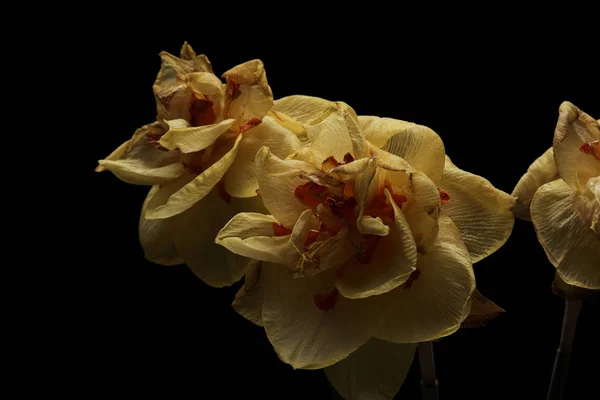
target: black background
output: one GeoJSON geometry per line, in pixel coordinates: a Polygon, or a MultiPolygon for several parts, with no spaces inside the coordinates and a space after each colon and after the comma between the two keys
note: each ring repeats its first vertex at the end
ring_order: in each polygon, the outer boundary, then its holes
{"type": "MultiPolygon", "coordinates": [[[[413,28],[404,26],[410,15],[397,16],[380,23],[372,14],[347,21],[343,18],[309,16],[299,21],[288,21],[289,12],[281,8],[272,19],[255,10],[225,11],[208,24],[209,15],[187,14],[183,8],[176,15],[158,9],[152,18],[107,16],[86,41],[86,62],[101,71],[88,78],[85,105],[93,133],[80,137],[85,142],[84,185],[89,194],[85,202],[85,230],[85,260],[75,273],[81,293],[90,303],[69,302],[77,312],[79,346],[73,364],[78,373],[66,379],[79,393],[170,398],[202,398],[331,399],[330,387],[322,371],[296,371],[279,361],[262,330],[235,313],[230,304],[241,283],[225,289],[209,288],[184,266],[166,267],[145,261],[136,233],[139,212],[148,188],[125,184],[109,173],[93,173],[96,162],[130,137],[136,128],[155,119],[152,84],[160,66],[159,51],[164,50],[177,54],[184,40],[209,58],[217,75],[246,60],[261,58],[276,99],[298,93],[348,102],[360,115],[376,115],[412,121],[431,127],[441,136],[455,165],[486,178],[508,194],[531,163],[550,146],[560,103],[567,99],[594,117],[600,117],[600,102],[597,89],[598,65],[592,54],[598,50],[581,40],[581,33],[568,26],[553,35],[530,27],[527,20],[503,20],[490,27],[487,18],[467,26],[460,23],[432,32],[433,22],[425,20],[413,28]],[[342,25],[333,27],[333,18],[342,25]]],[[[434,344],[441,399],[544,399],[559,338],[564,302],[550,293],[554,269],[548,261],[529,222],[517,221],[509,241],[499,251],[475,265],[478,289],[507,312],[484,328],[463,330],[434,344]]],[[[569,381],[569,399],[591,399],[598,375],[598,298],[585,304],[580,317],[569,381]]],[[[414,365],[400,393],[403,399],[419,399],[419,374],[414,365]]]]}

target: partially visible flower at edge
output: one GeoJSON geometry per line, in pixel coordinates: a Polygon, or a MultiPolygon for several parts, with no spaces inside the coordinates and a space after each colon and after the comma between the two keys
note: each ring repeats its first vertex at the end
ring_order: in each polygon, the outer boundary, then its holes
{"type": "Polygon", "coordinates": [[[515,215],[520,218],[532,221],[538,238],[550,262],[555,266],[558,279],[554,286],[565,288],[564,283],[578,288],[595,290],[600,289],[600,123],[568,101],[560,104],[558,121],[554,133],[553,146],[534,162],[515,187],[513,194],[518,199],[515,208],[515,215]]]}

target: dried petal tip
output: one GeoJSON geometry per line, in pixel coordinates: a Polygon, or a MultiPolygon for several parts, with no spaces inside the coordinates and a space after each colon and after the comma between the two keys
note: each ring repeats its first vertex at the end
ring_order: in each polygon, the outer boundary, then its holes
{"type": "Polygon", "coordinates": [[[333,309],[336,305],[338,294],[339,293],[337,288],[333,288],[333,289],[321,292],[314,295],[314,302],[317,307],[318,308],[323,311],[327,311],[333,309]]]}
{"type": "Polygon", "coordinates": [[[592,155],[598,160],[600,160],[600,141],[595,141],[591,142],[587,142],[581,145],[579,149],[581,152],[587,154],[592,155]]]}
{"type": "Polygon", "coordinates": [[[192,60],[196,57],[196,53],[195,52],[189,44],[185,41],[180,51],[180,58],[186,60],[192,60]]]}

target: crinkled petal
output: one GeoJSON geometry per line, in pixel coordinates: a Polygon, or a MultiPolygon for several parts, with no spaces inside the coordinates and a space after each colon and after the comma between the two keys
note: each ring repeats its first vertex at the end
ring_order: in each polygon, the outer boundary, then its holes
{"type": "Polygon", "coordinates": [[[254,118],[262,119],[273,106],[273,95],[270,87],[267,82],[266,73],[262,61],[255,59],[236,66],[225,73],[221,76],[227,80],[226,95],[226,117],[236,119],[238,123],[243,123],[254,118]]]}
{"type": "Polygon", "coordinates": [[[406,160],[412,167],[425,173],[433,182],[438,183],[441,178],[444,167],[445,148],[441,139],[431,128],[404,121],[387,118],[368,117],[359,116],[359,121],[367,140],[375,146],[381,148],[406,160]]]}
{"type": "Polygon", "coordinates": [[[160,145],[171,150],[178,149],[184,153],[189,153],[202,150],[213,144],[220,136],[229,131],[235,121],[234,119],[229,119],[216,124],[193,127],[177,128],[168,121],[165,123],[169,124],[170,128],[160,139],[160,145]]]}
{"type": "Polygon", "coordinates": [[[583,190],[589,179],[600,175],[600,159],[596,158],[593,153],[585,153],[579,149],[585,144],[600,141],[600,124],[587,114],[568,102],[563,102],[559,109],[559,116],[554,135],[553,147],[555,162],[561,178],[574,190],[583,190]]]}
{"type": "Polygon", "coordinates": [[[348,112],[343,109],[338,108],[330,113],[325,119],[313,125],[307,126],[307,133],[308,137],[311,142],[310,151],[312,158],[311,162],[316,166],[320,167],[325,160],[332,156],[339,161],[343,160],[345,155],[349,153],[353,154],[353,144],[344,114],[348,112]]]}
{"type": "Polygon", "coordinates": [[[300,141],[292,132],[278,124],[272,117],[265,116],[261,124],[243,133],[238,153],[234,162],[229,169],[225,177],[225,187],[228,193],[234,197],[249,197],[256,196],[256,191],[258,188],[256,165],[255,161],[258,150],[264,146],[268,147],[272,154],[283,159],[301,147],[300,141]]]}
{"type": "Polygon", "coordinates": [[[554,180],[560,178],[554,160],[553,148],[549,148],[544,154],[534,161],[528,169],[526,174],[523,175],[512,192],[512,196],[516,197],[516,201],[512,212],[519,218],[526,220],[531,220],[529,208],[532,199],[536,191],[543,185],[554,180]]]}
{"type": "Polygon", "coordinates": [[[184,170],[179,160],[179,152],[173,151],[163,151],[158,149],[146,141],[146,134],[156,134],[164,132],[157,122],[139,128],[135,133],[132,139],[123,144],[106,159],[98,161],[99,165],[97,171],[109,170],[120,179],[128,183],[134,184],[147,185],[163,184],[175,179],[183,174],[184,170]]]}
{"type": "Polygon", "coordinates": [[[560,277],[568,284],[588,289],[600,289],[600,236],[591,229],[588,221],[583,221],[575,208],[577,193],[563,180],[556,180],[542,186],[536,193],[531,204],[531,217],[537,233],[538,238],[551,262],[555,266],[560,277]]]}
{"type": "Polygon", "coordinates": [[[386,317],[390,304],[383,301],[382,296],[374,296],[365,299],[351,300],[339,295],[332,301],[334,305],[325,312],[315,304],[315,295],[333,289],[335,270],[329,270],[307,278],[293,279],[286,269],[276,265],[263,265],[262,273],[268,275],[265,300],[263,306],[263,322],[268,338],[280,359],[295,368],[318,369],[331,365],[346,357],[371,338],[386,317]]]}
{"type": "Polygon", "coordinates": [[[511,234],[514,223],[514,216],[511,211],[516,198],[502,191],[497,189],[488,181],[482,177],[461,170],[449,162],[445,168],[440,187],[448,193],[450,199],[442,208],[443,212],[450,217],[461,233],[462,238],[470,253],[473,263],[479,261],[499,249],[506,241],[511,234]]]}
{"type": "Polygon", "coordinates": [[[389,292],[406,282],[417,264],[417,255],[416,246],[411,234],[410,228],[402,212],[393,199],[389,191],[385,188],[385,193],[394,210],[394,224],[389,229],[389,233],[378,241],[372,258],[368,264],[362,264],[355,257],[342,267],[336,278],[336,286],[341,294],[345,297],[354,299],[367,297],[389,292]]]}
{"type": "Polygon", "coordinates": [[[321,98],[301,95],[293,95],[276,100],[272,110],[276,112],[282,113],[293,119],[299,123],[305,125],[312,125],[321,121],[327,117],[332,111],[337,109],[337,105],[333,102],[321,98]]]}
{"type": "Polygon", "coordinates": [[[413,194],[409,199],[409,201],[402,206],[402,210],[411,229],[418,251],[424,254],[434,243],[438,233],[438,221],[441,205],[439,191],[433,182],[423,173],[419,171],[416,171],[411,174],[410,181],[410,189],[413,194]]]}
{"type": "Polygon", "coordinates": [[[258,151],[256,158],[256,166],[257,178],[259,186],[259,194],[265,206],[274,217],[284,226],[289,229],[293,227],[301,213],[305,211],[307,207],[298,201],[294,195],[296,188],[308,182],[300,177],[309,173],[318,174],[322,172],[311,165],[304,162],[296,160],[283,160],[272,154],[268,148],[264,147],[258,151]]]}
{"type": "Polygon", "coordinates": [[[397,344],[373,338],[345,359],[324,369],[325,374],[338,393],[346,400],[391,400],[399,391],[412,365],[417,344],[397,344]]]}
{"type": "Polygon", "coordinates": [[[417,267],[420,273],[409,282],[382,296],[395,307],[384,325],[374,337],[398,343],[413,343],[433,340],[450,334],[457,330],[464,318],[463,311],[475,287],[475,279],[469,254],[460,236],[460,232],[448,217],[442,214],[439,219],[439,233],[433,246],[427,254],[419,255],[417,267]]]}
{"type": "Polygon", "coordinates": [[[467,316],[461,325],[462,328],[468,328],[481,327],[491,320],[497,317],[505,311],[483,295],[476,289],[473,293],[470,299],[470,309],[467,316]]]}
{"type": "Polygon", "coordinates": [[[205,171],[199,175],[192,181],[170,197],[167,203],[146,214],[146,218],[154,219],[159,218],[167,218],[178,214],[188,209],[205,197],[222,178],[233,163],[237,154],[240,142],[242,137],[239,134],[231,150],[205,171]]]}
{"type": "Polygon", "coordinates": [[[241,211],[265,212],[264,208],[258,198],[241,199],[231,199],[230,205],[223,201],[216,192],[212,191],[211,193],[193,206],[192,208],[172,218],[180,218],[183,222],[181,229],[176,237],[175,243],[177,252],[196,276],[209,285],[215,287],[222,287],[231,285],[240,280],[244,273],[244,268],[249,260],[242,256],[237,255],[214,243],[216,237],[219,231],[227,222],[231,218],[241,211]]]}
{"type": "Polygon", "coordinates": [[[240,315],[257,325],[263,326],[262,317],[262,309],[265,296],[265,280],[261,278],[262,261],[250,260],[246,265],[244,270],[245,276],[244,283],[235,296],[232,306],[240,315]]]}
{"type": "Polygon", "coordinates": [[[244,212],[236,215],[218,232],[215,242],[236,254],[254,259],[278,264],[287,265],[291,263],[297,253],[289,250],[290,235],[282,236],[275,236],[273,225],[279,223],[273,216],[254,213],[248,213],[244,212]]]}

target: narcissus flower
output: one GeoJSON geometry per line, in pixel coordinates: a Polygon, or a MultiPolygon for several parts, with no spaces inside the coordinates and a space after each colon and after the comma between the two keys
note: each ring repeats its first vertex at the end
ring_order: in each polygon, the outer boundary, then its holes
{"type": "Polygon", "coordinates": [[[239,313],[264,328],[279,357],[296,368],[314,369],[326,367],[328,378],[345,398],[390,398],[397,392],[412,361],[416,343],[440,338],[456,331],[468,315],[475,286],[472,264],[497,250],[510,235],[514,221],[511,211],[514,201],[512,197],[496,189],[485,179],[458,169],[445,155],[442,140],[431,129],[407,122],[375,117],[358,117],[346,103],[324,103],[320,99],[293,96],[282,100],[274,108],[306,125],[307,144],[285,160],[265,146],[256,155],[256,170],[260,196],[270,215],[252,212],[235,215],[217,235],[216,242],[237,254],[258,261],[247,266],[246,279],[233,304],[239,313]],[[351,383],[347,380],[349,372],[359,374],[351,383]]]}
{"type": "Polygon", "coordinates": [[[565,102],[560,105],[558,121],[554,133],[553,146],[532,164],[514,189],[513,194],[518,198],[515,212],[518,217],[532,220],[539,240],[552,264],[556,267],[558,276],[567,284],[586,289],[600,289],[600,123],[569,102],[565,102]]]}
{"type": "Polygon", "coordinates": [[[286,125],[301,131],[301,125],[281,113],[267,115],[273,105],[273,97],[261,60],[253,60],[239,65],[224,73],[226,84],[213,74],[211,64],[204,55],[197,56],[187,42],[183,47],[179,58],[165,52],[161,52],[162,66],[153,87],[157,106],[157,121],[138,129],[132,137],[104,160],[99,161],[98,171],[109,170],[125,182],[153,186],[143,206],[139,228],[140,239],[147,259],[165,265],[185,263],[205,282],[214,286],[229,285],[243,277],[243,266],[248,260],[230,253],[213,243],[214,237],[223,224],[239,211],[264,211],[260,200],[256,196],[257,183],[254,177],[255,155],[259,148],[266,145],[278,156],[285,157],[301,147],[300,139],[286,125]]]}

